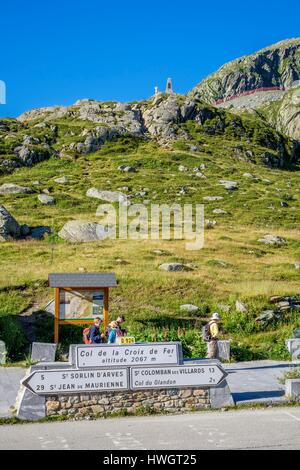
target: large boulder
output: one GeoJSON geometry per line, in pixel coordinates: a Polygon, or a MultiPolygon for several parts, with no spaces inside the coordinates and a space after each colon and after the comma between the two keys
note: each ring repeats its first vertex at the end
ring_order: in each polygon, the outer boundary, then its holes
{"type": "Polygon", "coordinates": [[[63,177],[59,177],[54,180],[56,183],[61,184],[65,184],[69,183],[69,178],[66,176],[61,176],[63,177]]]}
{"type": "Polygon", "coordinates": [[[44,194],[39,194],[38,197],[38,199],[42,204],[47,205],[53,205],[55,204],[55,200],[54,197],[44,194]]]}
{"type": "Polygon", "coordinates": [[[236,309],[236,311],[240,313],[244,313],[248,312],[248,308],[246,304],[243,302],[239,300],[237,300],[235,305],[236,309]]]}
{"type": "Polygon", "coordinates": [[[4,195],[11,194],[20,194],[31,193],[32,191],[30,188],[17,185],[18,184],[10,183],[5,183],[0,186],[0,194],[4,195]]]}
{"type": "Polygon", "coordinates": [[[282,246],[287,245],[287,241],[283,238],[282,237],[270,234],[268,234],[263,237],[264,238],[258,239],[258,242],[268,245],[277,246],[282,246]]]}
{"type": "Polygon", "coordinates": [[[5,207],[1,205],[0,208],[0,242],[6,241],[10,239],[11,238],[15,239],[20,237],[21,231],[21,227],[11,214],[7,211],[5,207]]]}
{"type": "Polygon", "coordinates": [[[219,180],[220,184],[226,189],[230,191],[238,189],[238,182],[234,181],[226,180],[219,180]]]}
{"type": "Polygon", "coordinates": [[[255,320],[256,322],[264,324],[272,323],[273,322],[280,319],[281,318],[281,314],[277,311],[273,310],[264,310],[255,320]]]}
{"type": "MultiPolygon", "coordinates": [[[[39,148],[35,148],[29,147],[26,145],[22,145],[15,148],[14,151],[15,154],[23,166],[31,166],[48,158],[49,158],[50,154],[48,146],[44,147],[40,146],[39,148]]],[[[28,135],[27,137],[27,142],[30,137],[28,135]]]]}
{"type": "Polygon", "coordinates": [[[193,269],[189,266],[185,264],[179,263],[175,263],[175,262],[173,263],[164,263],[159,266],[159,267],[161,270],[170,271],[189,271],[193,269]]]}
{"type": "Polygon", "coordinates": [[[122,165],[121,164],[118,168],[119,171],[124,172],[130,173],[134,173],[136,172],[136,168],[131,166],[122,165]]]}
{"type": "Polygon", "coordinates": [[[111,232],[106,230],[103,226],[95,222],[86,221],[80,220],[74,220],[66,223],[60,231],[58,235],[65,240],[72,242],[89,242],[102,240],[108,237],[111,232]]]}
{"type": "Polygon", "coordinates": [[[109,202],[117,202],[126,203],[127,201],[127,196],[121,192],[113,191],[100,190],[96,188],[91,188],[87,191],[86,196],[98,199],[109,202]]]}
{"type": "Polygon", "coordinates": [[[185,305],[181,305],[180,308],[181,311],[186,312],[192,314],[199,312],[199,307],[192,304],[183,304],[185,305]]]}

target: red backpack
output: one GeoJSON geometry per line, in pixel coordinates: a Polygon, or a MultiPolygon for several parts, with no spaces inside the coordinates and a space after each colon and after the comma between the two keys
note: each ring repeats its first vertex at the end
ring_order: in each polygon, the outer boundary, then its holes
{"type": "Polygon", "coordinates": [[[83,330],[83,343],[86,344],[92,344],[92,342],[90,338],[90,327],[88,327],[83,330]]]}

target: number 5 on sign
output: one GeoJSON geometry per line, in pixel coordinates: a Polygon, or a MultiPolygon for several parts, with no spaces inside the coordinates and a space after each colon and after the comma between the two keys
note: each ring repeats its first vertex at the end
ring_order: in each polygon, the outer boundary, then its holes
{"type": "Polygon", "coordinates": [[[127,337],[117,337],[116,344],[122,345],[133,344],[135,343],[135,338],[133,337],[129,337],[129,336],[127,337]]]}

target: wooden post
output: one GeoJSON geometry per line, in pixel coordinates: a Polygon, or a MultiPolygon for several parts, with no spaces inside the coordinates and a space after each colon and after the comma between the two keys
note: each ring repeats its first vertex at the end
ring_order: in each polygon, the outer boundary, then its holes
{"type": "Polygon", "coordinates": [[[108,322],[109,316],[108,318],[109,311],[108,313],[109,307],[109,288],[105,287],[107,288],[104,288],[104,313],[104,330],[106,331],[108,326],[108,322]]]}
{"type": "Polygon", "coordinates": [[[55,302],[54,321],[54,341],[57,345],[59,341],[59,319],[60,299],[60,290],[59,288],[55,288],[55,302]]]}

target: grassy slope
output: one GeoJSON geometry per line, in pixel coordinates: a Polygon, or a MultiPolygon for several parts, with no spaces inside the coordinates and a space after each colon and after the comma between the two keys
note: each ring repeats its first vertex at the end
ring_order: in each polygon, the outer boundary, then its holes
{"type": "MultiPolygon", "coordinates": [[[[217,308],[222,312],[228,337],[234,338],[233,351],[237,358],[262,357],[285,357],[284,340],[299,321],[296,314],[288,313],[281,323],[267,328],[260,327],[253,321],[262,308],[268,308],[268,297],[274,294],[299,295],[299,273],[292,264],[300,259],[299,224],[299,177],[296,171],[270,169],[243,161],[232,149],[242,142],[230,136],[203,135],[197,140],[201,151],[194,153],[185,150],[185,145],[180,143],[172,150],[164,150],[152,142],[139,142],[125,139],[105,145],[99,152],[74,159],[61,159],[53,157],[31,168],[22,168],[9,175],[1,176],[1,182],[13,182],[33,187],[35,194],[1,197],[1,201],[19,222],[31,225],[54,225],[56,232],[70,219],[97,220],[95,213],[99,201],[85,197],[86,190],[93,186],[103,189],[115,190],[127,185],[133,194],[144,187],[150,189],[145,199],[155,202],[201,203],[204,195],[224,196],[222,201],[205,203],[205,218],[217,220],[216,228],[205,232],[205,248],[199,251],[186,251],[183,241],[110,241],[73,245],[60,240],[28,241],[0,244],[0,285],[1,313],[6,316],[18,313],[36,301],[42,305],[53,296],[44,284],[50,271],[76,271],[81,268],[91,271],[116,271],[120,284],[112,293],[110,314],[125,313],[136,336],[146,338],[163,337],[162,326],[169,325],[175,327],[169,336],[176,337],[177,319],[191,330],[182,339],[189,349],[189,354],[203,354],[203,345],[193,327],[195,322],[200,332],[200,321],[182,314],[178,307],[184,303],[193,303],[201,306],[200,320],[208,316],[208,312],[217,308]],[[168,261],[192,262],[195,266],[194,271],[183,273],[169,273],[158,270],[158,265],[168,261]],[[258,243],[256,239],[268,232],[286,237],[289,245],[281,248],[267,247],[258,243]],[[36,195],[43,189],[48,189],[58,202],[55,206],[41,206],[36,195]],[[220,178],[240,181],[239,190],[227,192],[218,182],[220,178]],[[246,301],[250,307],[248,314],[237,314],[233,306],[237,298],[246,301]],[[202,163],[206,164],[205,179],[190,177],[193,169],[202,163]],[[134,174],[125,174],[116,170],[120,164],[135,165],[139,171],[134,174]],[[70,184],[64,185],[55,184],[54,179],[64,175],[70,177],[70,184]],[[155,256],[151,252],[155,247],[169,251],[169,256],[155,256]],[[227,210],[228,215],[216,215],[211,212],[215,207],[227,210]],[[178,197],[178,191],[183,186],[189,187],[188,194],[178,197]],[[180,164],[188,167],[191,171],[181,174],[177,169],[180,164]],[[242,176],[244,172],[251,172],[258,179],[252,180],[242,176]],[[223,311],[219,304],[230,304],[230,314],[223,311]],[[129,263],[119,266],[115,261],[120,257],[129,263]],[[283,208],[279,203],[288,200],[289,207],[283,208]],[[218,260],[228,262],[227,267],[219,266],[218,260]],[[152,332],[152,326],[158,326],[161,332],[152,332]],[[40,180],[41,186],[32,185],[35,180],[40,180]],[[145,322],[147,326],[140,328],[140,322],[145,322]]],[[[42,326],[41,339],[51,339],[52,326],[42,326]]],[[[247,148],[258,152],[264,150],[256,144],[248,144],[247,148]]],[[[132,201],[142,202],[143,198],[133,196],[132,201]]]]}

